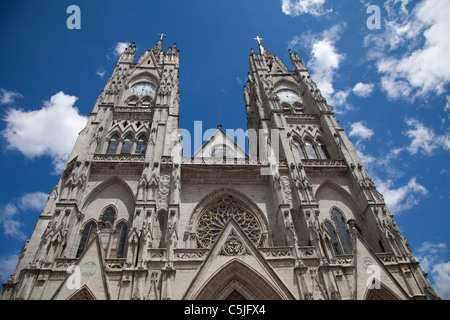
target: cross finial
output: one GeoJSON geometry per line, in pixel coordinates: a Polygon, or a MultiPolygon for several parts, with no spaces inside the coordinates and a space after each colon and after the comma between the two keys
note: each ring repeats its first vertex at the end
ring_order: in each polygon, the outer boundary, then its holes
{"type": "Polygon", "coordinates": [[[258,41],[259,45],[261,45],[261,40],[263,40],[263,38],[261,38],[258,36],[255,38],[253,39],[258,41]]]}
{"type": "Polygon", "coordinates": [[[160,40],[162,41],[164,36],[165,37],[168,36],[163,33],[157,35],[160,36],[160,40]]]}

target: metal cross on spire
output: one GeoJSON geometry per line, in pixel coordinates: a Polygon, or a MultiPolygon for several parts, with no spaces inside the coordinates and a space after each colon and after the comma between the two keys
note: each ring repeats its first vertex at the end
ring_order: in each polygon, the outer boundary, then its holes
{"type": "Polygon", "coordinates": [[[164,36],[165,37],[168,36],[163,33],[157,35],[160,36],[160,40],[162,41],[164,36]]]}
{"type": "Polygon", "coordinates": [[[260,36],[255,36],[257,37],[253,39],[256,40],[257,40],[260,45],[261,45],[261,40],[263,40],[263,38],[258,37],[260,36]]]}

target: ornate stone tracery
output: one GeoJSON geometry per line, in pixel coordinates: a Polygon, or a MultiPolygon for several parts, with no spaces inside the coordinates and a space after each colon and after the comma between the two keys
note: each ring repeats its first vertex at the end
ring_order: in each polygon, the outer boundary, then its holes
{"type": "Polygon", "coordinates": [[[260,244],[262,236],[261,226],[254,215],[235,201],[232,196],[225,196],[212,205],[207,208],[201,216],[197,224],[197,238],[199,247],[209,248],[214,242],[230,218],[234,219],[253,243],[257,246],[260,244]]]}

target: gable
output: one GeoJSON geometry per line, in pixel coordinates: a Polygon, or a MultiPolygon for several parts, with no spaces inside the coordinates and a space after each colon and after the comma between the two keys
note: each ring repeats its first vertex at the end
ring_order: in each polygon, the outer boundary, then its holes
{"type": "Polygon", "coordinates": [[[67,275],[50,300],[82,299],[97,300],[109,300],[110,298],[109,288],[107,278],[104,271],[103,249],[101,247],[98,237],[95,237],[77,261],[76,264],[71,266],[72,273],[67,275]]]}
{"type": "Polygon", "coordinates": [[[355,237],[354,242],[354,260],[356,275],[356,300],[373,299],[377,299],[377,296],[385,298],[382,299],[389,299],[408,300],[409,296],[408,295],[402,286],[373,251],[365,242],[359,233],[355,231],[353,236],[355,237]]]}
{"type": "Polygon", "coordinates": [[[225,154],[227,159],[244,159],[249,157],[243,149],[230,137],[221,129],[219,128],[203,145],[200,149],[196,151],[193,157],[196,158],[205,158],[222,159],[225,154]]]}
{"type": "Polygon", "coordinates": [[[226,225],[213,245],[206,259],[203,263],[190,285],[183,299],[225,299],[231,294],[239,294],[249,299],[257,299],[262,300],[267,299],[286,300],[294,298],[283,282],[233,218],[231,218],[226,225]]]}

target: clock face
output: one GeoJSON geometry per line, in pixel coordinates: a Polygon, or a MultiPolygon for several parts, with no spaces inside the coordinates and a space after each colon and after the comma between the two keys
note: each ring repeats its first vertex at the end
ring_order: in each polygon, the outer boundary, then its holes
{"type": "Polygon", "coordinates": [[[214,146],[211,150],[211,157],[219,158],[228,157],[232,157],[233,155],[233,151],[229,146],[225,145],[216,145],[218,146],[214,146]]]}
{"type": "Polygon", "coordinates": [[[134,94],[142,96],[151,94],[154,90],[155,88],[152,84],[143,82],[133,85],[131,88],[131,92],[134,94]]]}
{"type": "Polygon", "coordinates": [[[281,101],[286,102],[293,102],[297,100],[298,100],[299,97],[297,93],[293,91],[289,90],[282,90],[277,92],[277,95],[281,101]]]}

